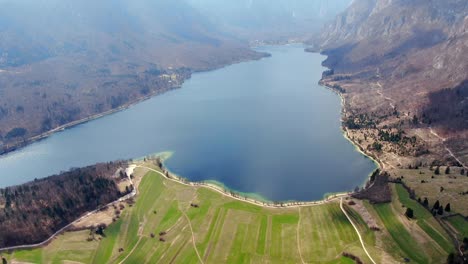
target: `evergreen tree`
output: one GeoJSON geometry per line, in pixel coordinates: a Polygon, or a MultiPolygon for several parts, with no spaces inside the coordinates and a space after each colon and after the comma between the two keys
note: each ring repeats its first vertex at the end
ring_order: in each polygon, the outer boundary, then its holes
{"type": "Polygon", "coordinates": [[[445,172],[445,174],[450,174],[450,166],[447,166],[445,172]]]}
{"type": "Polygon", "coordinates": [[[440,168],[441,167],[437,166],[434,172],[437,176],[438,175],[440,174],[440,168]]]}
{"type": "Polygon", "coordinates": [[[418,120],[417,116],[415,115],[414,114],[412,121],[414,125],[417,125],[419,121],[418,120]]]}
{"type": "Polygon", "coordinates": [[[440,206],[437,211],[437,212],[439,215],[443,215],[443,208],[444,207],[440,206]]]}
{"type": "Polygon", "coordinates": [[[427,196],[426,198],[425,196],[423,203],[424,207],[426,207],[427,208],[429,203],[428,202],[427,196]]]}
{"type": "Polygon", "coordinates": [[[414,217],[414,213],[412,209],[411,208],[407,208],[407,209],[405,213],[405,214],[408,218],[412,218],[414,217]]]}
{"type": "Polygon", "coordinates": [[[433,206],[434,211],[435,210],[438,210],[440,207],[440,203],[438,199],[433,206]]]}
{"type": "Polygon", "coordinates": [[[449,264],[453,264],[457,263],[455,261],[455,256],[453,252],[449,254],[447,258],[447,262],[445,263],[449,264]]]}
{"type": "Polygon", "coordinates": [[[451,210],[451,207],[449,202],[445,207],[445,211],[448,212],[452,211],[451,210]]]}
{"type": "Polygon", "coordinates": [[[465,170],[466,169],[462,168],[460,174],[463,175],[465,174],[465,170]]]}

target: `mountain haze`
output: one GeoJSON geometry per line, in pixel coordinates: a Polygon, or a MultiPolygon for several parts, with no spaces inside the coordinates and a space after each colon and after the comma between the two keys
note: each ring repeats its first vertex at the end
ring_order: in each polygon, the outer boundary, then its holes
{"type": "Polygon", "coordinates": [[[195,71],[207,70],[248,59],[256,59],[265,55],[251,51],[246,42],[228,36],[184,0],[161,0],[157,1],[141,0],[132,1],[114,0],[93,1],[51,0],[43,1],[21,0],[2,0],[0,14],[0,148],[6,150],[31,137],[65,124],[125,105],[141,98],[177,87],[195,71]]]}
{"type": "Polygon", "coordinates": [[[251,40],[264,40],[268,41],[294,39],[303,39],[316,33],[324,23],[328,21],[348,6],[351,0],[335,0],[331,1],[321,0],[276,0],[272,1],[266,0],[240,0],[236,1],[200,0],[189,0],[192,5],[208,17],[215,23],[220,25],[227,31],[239,37],[251,40]]]}

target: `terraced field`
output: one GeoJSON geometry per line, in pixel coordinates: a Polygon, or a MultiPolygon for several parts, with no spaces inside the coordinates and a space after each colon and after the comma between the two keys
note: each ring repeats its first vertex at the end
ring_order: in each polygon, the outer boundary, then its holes
{"type": "MultiPolygon", "coordinates": [[[[105,229],[105,236],[88,242],[90,230],[69,232],[59,236],[50,244],[43,248],[26,251],[18,251],[7,255],[7,259],[32,263],[211,263],[355,263],[351,260],[342,256],[343,251],[359,257],[365,263],[372,263],[363,250],[355,230],[340,208],[339,201],[329,202],[324,204],[280,209],[263,207],[237,200],[207,188],[184,185],[167,179],[155,172],[148,172],[139,167],[136,174],[147,176],[135,179],[139,184],[139,192],[133,205],[127,205],[118,220],[105,229]]],[[[416,263],[436,262],[444,258],[449,247],[443,234],[439,237],[432,229],[423,245],[419,246],[420,240],[414,237],[399,217],[400,213],[394,203],[376,206],[367,205],[368,209],[377,217],[390,234],[382,240],[383,232],[371,231],[360,215],[346,204],[345,208],[361,234],[367,249],[378,264],[393,262],[401,256],[408,256],[416,263]],[[389,254],[383,260],[383,249],[388,250],[389,254]]],[[[416,225],[424,234],[424,223],[429,226],[433,225],[431,219],[414,207],[416,216],[420,217],[416,225]]],[[[398,197],[409,204],[402,192],[398,197]]]]}

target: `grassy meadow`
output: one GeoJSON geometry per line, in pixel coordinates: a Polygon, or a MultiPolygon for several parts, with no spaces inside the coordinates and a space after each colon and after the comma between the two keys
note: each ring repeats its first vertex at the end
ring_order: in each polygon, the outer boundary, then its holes
{"type": "MultiPolygon", "coordinates": [[[[290,208],[267,208],[237,200],[205,187],[188,186],[169,180],[154,172],[139,168],[137,172],[145,177],[136,180],[139,184],[137,196],[133,205],[127,205],[121,214],[119,219],[105,229],[105,236],[88,241],[90,230],[70,232],[60,235],[48,245],[40,249],[17,251],[4,256],[10,261],[33,263],[232,263],[355,263],[350,259],[342,256],[343,251],[359,257],[364,263],[372,263],[364,251],[353,227],[341,210],[339,200],[324,204],[290,208]]],[[[394,203],[378,205],[365,204],[366,209],[376,218],[383,231],[372,231],[358,213],[346,204],[345,207],[363,237],[366,247],[377,263],[390,263],[401,261],[403,256],[410,258],[415,263],[437,263],[446,256],[451,249],[443,230],[424,211],[420,211],[398,188],[394,203]],[[414,207],[417,220],[406,220],[402,217],[400,201],[407,206],[414,207]]]]}

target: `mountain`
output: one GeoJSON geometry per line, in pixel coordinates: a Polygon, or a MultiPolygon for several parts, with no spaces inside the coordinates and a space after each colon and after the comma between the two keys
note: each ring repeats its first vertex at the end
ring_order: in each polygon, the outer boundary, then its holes
{"type": "MultiPolygon", "coordinates": [[[[422,148],[430,154],[423,155],[427,160],[438,161],[446,160],[458,164],[468,164],[468,66],[468,2],[464,0],[355,0],[346,11],[338,15],[336,19],[324,27],[320,35],[310,41],[313,50],[320,50],[329,57],[323,64],[333,70],[324,75],[323,82],[344,92],[349,115],[368,114],[385,111],[398,114],[377,118],[379,123],[402,129],[411,136],[421,139],[422,148]]],[[[401,159],[391,159],[394,165],[404,163],[401,159]]],[[[415,160],[408,157],[407,163],[415,160]]]]}
{"type": "Polygon", "coordinates": [[[277,0],[273,1],[269,0],[246,0],[230,1],[208,0],[189,0],[192,6],[208,17],[214,22],[235,36],[251,40],[272,41],[276,40],[281,41],[290,38],[303,39],[317,32],[323,24],[343,10],[350,4],[351,0],[336,0],[332,1],[322,0],[277,0]]]}
{"type": "Polygon", "coordinates": [[[177,87],[195,71],[207,70],[248,59],[254,59],[265,56],[249,49],[247,43],[226,35],[214,24],[184,0],[137,0],[133,1],[115,0],[89,1],[55,0],[0,0],[0,149],[7,150],[35,136],[63,125],[126,105],[145,97],[177,87]]]}

